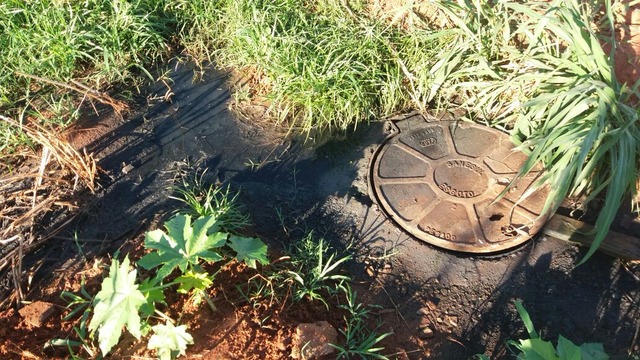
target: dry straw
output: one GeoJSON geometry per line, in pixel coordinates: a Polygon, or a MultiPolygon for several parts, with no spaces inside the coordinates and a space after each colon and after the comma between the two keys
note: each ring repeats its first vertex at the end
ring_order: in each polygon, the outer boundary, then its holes
{"type": "Polygon", "coordinates": [[[64,208],[73,210],[77,207],[65,199],[81,185],[86,186],[91,192],[95,192],[95,177],[98,169],[92,155],[78,152],[68,143],[57,137],[54,131],[34,123],[24,126],[12,119],[0,115],[0,120],[19,128],[35,143],[40,145],[42,152],[39,161],[31,161],[32,169],[24,173],[3,176],[0,180],[0,193],[3,199],[0,211],[0,245],[0,270],[11,264],[11,276],[16,290],[11,298],[20,301],[25,297],[22,290],[22,256],[58,232],[76,216],[69,213],[67,219],[47,227],[43,234],[38,234],[34,228],[38,219],[56,209],[64,208]],[[73,174],[72,181],[69,181],[69,173],[73,174]],[[51,164],[52,159],[58,166],[51,164]]]}
{"type": "MultiPolygon", "coordinates": [[[[20,301],[24,298],[22,272],[22,263],[23,255],[53,236],[74,219],[78,212],[67,212],[62,220],[52,224],[45,225],[46,229],[37,233],[34,227],[44,215],[57,209],[76,210],[78,206],[64,199],[83,187],[94,193],[96,189],[95,179],[98,169],[94,158],[84,150],[80,151],[74,148],[69,141],[49,126],[42,125],[36,121],[17,120],[0,115],[0,121],[24,134],[34,144],[42,150],[40,155],[21,153],[12,156],[21,158],[22,168],[0,177],[0,193],[2,197],[0,213],[0,270],[11,264],[11,275],[15,289],[14,294],[0,304],[0,308],[8,301],[20,301]]],[[[117,114],[127,109],[125,104],[75,81],[66,84],[26,74],[18,73],[16,75],[30,78],[82,94],[84,98],[111,106],[117,114]]]]}

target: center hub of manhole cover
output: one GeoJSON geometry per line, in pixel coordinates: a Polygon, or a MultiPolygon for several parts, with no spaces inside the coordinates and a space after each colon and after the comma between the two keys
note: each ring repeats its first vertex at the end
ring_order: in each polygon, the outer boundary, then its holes
{"type": "Polygon", "coordinates": [[[462,159],[452,159],[436,167],[434,172],[435,182],[438,188],[445,193],[458,198],[472,198],[482,195],[487,189],[489,185],[489,178],[485,169],[480,165],[468,160],[462,159]]]}
{"type": "Polygon", "coordinates": [[[507,135],[499,131],[475,124],[459,121],[447,121],[427,122],[420,114],[395,123],[398,132],[383,143],[373,159],[370,178],[372,193],[384,211],[397,223],[415,237],[437,246],[452,250],[476,253],[490,253],[512,248],[530,239],[542,226],[546,218],[542,212],[548,191],[547,186],[526,197],[522,197],[538,178],[540,169],[536,169],[524,178],[517,181],[503,197],[496,201],[498,196],[515,177],[527,156],[517,151],[507,135]]]}

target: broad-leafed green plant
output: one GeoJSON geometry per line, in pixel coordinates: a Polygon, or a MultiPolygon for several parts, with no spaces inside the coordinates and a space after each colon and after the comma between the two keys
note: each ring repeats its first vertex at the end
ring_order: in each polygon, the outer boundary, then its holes
{"type": "Polygon", "coordinates": [[[256,268],[256,261],[265,264],[269,262],[266,256],[267,249],[265,244],[259,239],[232,235],[219,231],[221,224],[215,216],[209,216],[196,219],[192,224],[190,215],[184,215],[180,214],[170,219],[165,225],[167,233],[159,229],[147,233],[145,237],[145,247],[154,251],[146,255],[138,261],[139,265],[147,269],[152,269],[158,267],[157,278],[163,281],[176,267],[185,275],[189,270],[199,273],[204,271],[200,265],[201,261],[210,262],[216,262],[223,259],[219,249],[227,245],[236,253],[235,258],[246,263],[251,267],[256,268]]]}
{"type": "Polygon", "coordinates": [[[141,319],[139,312],[140,307],[148,301],[136,283],[137,269],[130,270],[129,258],[125,258],[121,263],[115,258],[110,267],[109,276],[103,280],[102,285],[93,302],[93,315],[88,328],[93,334],[97,333],[99,346],[103,355],[107,354],[118,341],[124,328],[138,340],[142,335],[141,319]]]}
{"type": "Polygon", "coordinates": [[[196,219],[192,224],[190,215],[178,214],[165,223],[167,233],[159,229],[147,233],[144,242],[146,248],[154,250],[139,260],[138,264],[147,269],[159,268],[155,277],[152,281],[154,285],[160,283],[178,267],[182,275],[169,284],[179,284],[178,293],[192,293],[194,302],[199,303],[203,297],[215,312],[215,306],[205,291],[213,282],[214,275],[207,273],[201,266],[202,262],[211,263],[223,260],[223,247],[227,247],[235,252],[234,258],[238,261],[243,262],[253,268],[257,268],[257,262],[264,264],[268,263],[266,246],[260,239],[240,236],[226,233],[221,231],[223,224],[214,214],[196,219]]]}
{"type": "MultiPolygon", "coordinates": [[[[536,330],[530,317],[523,305],[521,301],[517,300],[515,304],[518,313],[526,328],[529,338],[517,340],[509,340],[507,344],[514,355],[520,360],[608,360],[609,356],[605,352],[602,344],[598,343],[585,343],[579,346],[569,340],[561,335],[558,338],[557,347],[552,342],[544,340],[536,330]]],[[[490,360],[489,356],[477,354],[473,357],[480,360],[490,360]]]]}
{"type": "Polygon", "coordinates": [[[186,325],[176,326],[168,320],[166,324],[159,324],[152,327],[153,336],[150,337],[147,348],[152,349],[156,349],[159,360],[168,360],[173,359],[181,355],[185,355],[185,351],[188,345],[193,345],[193,339],[191,335],[186,332],[186,325]]]}
{"type": "Polygon", "coordinates": [[[148,232],[145,236],[144,244],[145,248],[153,250],[138,261],[139,265],[147,269],[161,267],[157,271],[157,278],[162,281],[177,267],[184,274],[190,270],[203,271],[200,265],[200,261],[215,262],[222,260],[222,256],[214,249],[219,249],[225,245],[229,234],[218,232],[219,226],[215,217],[211,216],[197,219],[191,224],[191,215],[177,215],[165,223],[166,233],[160,229],[148,232]]]}
{"type": "MultiPolygon", "coordinates": [[[[167,233],[161,230],[150,231],[146,235],[144,244],[146,249],[153,250],[138,261],[137,265],[150,270],[157,269],[155,276],[139,282],[137,278],[137,270],[131,267],[128,256],[120,263],[117,259],[113,259],[108,276],[103,280],[101,289],[91,301],[89,294],[84,291],[82,296],[65,294],[71,301],[70,306],[75,308],[69,316],[74,315],[84,309],[83,323],[91,315],[88,329],[92,340],[97,333],[100,351],[105,356],[116,345],[125,329],[138,340],[152,330],[148,348],[157,350],[160,359],[170,359],[184,354],[187,345],[193,342],[184,325],[176,326],[168,319],[165,325],[150,326],[154,313],[165,319],[169,318],[157,309],[157,305],[165,303],[164,289],[177,286],[176,291],[183,294],[192,294],[197,301],[203,296],[215,311],[215,306],[205,291],[213,284],[213,276],[204,270],[203,264],[217,262],[223,260],[231,250],[235,254],[232,259],[242,262],[253,268],[257,267],[257,263],[268,264],[266,245],[260,239],[230,235],[220,231],[220,224],[214,215],[200,218],[192,222],[190,215],[176,215],[165,223],[167,233]],[[181,274],[169,283],[162,282],[178,268],[181,274]],[[226,245],[230,250],[222,251],[226,245]]],[[[55,339],[51,345],[80,345],[65,340],[55,339]]]]}
{"type": "MultiPolygon", "coordinates": [[[[174,285],[173,283],[158,287],[146,280],[142,284],[137,283],[137,269],[131,269],[129,260],[126,256],[121,263],[115,258],[110,267],[109,275],[103,280],[101,288],[93,300],[92,317],[88,327],[91,340],[98,333],[98,345],[103,356],[109,353],[120,340],[124,328],[138,340],[149,331],[149,316],[156,312],[155,303],[165,300],[161,289],[174,285]]],[[[177,356],[184,353],[184,349],[191,338],[185,331],[185,326],[176,327],[170,324],[160,327],[151,327],[155,334],[151,338],[149,348],[157,348],[159,357],[163,359],[169,359],[173,355],[177,356]],[[162,346],[158,345],[158,338],[175,340],[172,342],[166,340],[162,346]]]]}
{"type": "Polygon", "coordinates": [[[535,329],[528,313],[520,301],[516,301],[515,304],[520,317],[522,320],[528,333],[529,339],[517,340],[519,341],[511,340],[506,343],[517,350],[515,353],[519,359],[528,360],[608,360],[609,358],[604,351],[602,344],[598,343],[586,343],[578,346],[561,335],[559,336],[556,348],[551,342],[543,340],[535,329]]]}

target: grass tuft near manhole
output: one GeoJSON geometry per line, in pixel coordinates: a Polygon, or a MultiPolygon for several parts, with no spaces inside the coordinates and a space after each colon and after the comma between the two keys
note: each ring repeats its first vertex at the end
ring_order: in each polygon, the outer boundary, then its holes
{"type": "Polygon", "coordinates": [[[273,113],[278,122],[286,121],[304,131],[352,128],[361,121],[387,115],[405,106],[408,102],[403,85],[404,77],[396,61],[393,48],[401,42],[400,34],[393,28],[386,27],[379,21],[368,17],[361,3],[352,10],[342,6],[339,2],[321,1],[302,4],[298,1],[282,0],[270,2],[248,1],[226,1],[220,11],[225,15],[219,17],[223,23],[221,37],[224,41],[216,59],[223,65],[241,69],[250,69],[262,78],[261,84],[268,89],[264,95],[274,109],[273,113]]]}

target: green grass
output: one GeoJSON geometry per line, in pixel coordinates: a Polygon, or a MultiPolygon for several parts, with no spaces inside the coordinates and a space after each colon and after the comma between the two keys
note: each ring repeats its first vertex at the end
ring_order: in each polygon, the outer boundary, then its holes
{"type": "MultiPolygon", "coordinates": [[[[53,81],[66,84],[76,80],[95,90],[107,90],[117,84],[135,87],[140,85],[143,77],[151,77],[147,68],[169,55],[172,19],[162,14],[162,2],[153,0],[123,1],[38,0],[29,2],[11,0],[0,3],[0,114],[24,122],[30,118],[57,126],[65,126],[77,117],[76,108],[83,94],[71,93],[63,88],[55,88],[49,83],[53,81]],[[44,79],[49,82],[35,80],[33,76],[44,79]]],[[[4,141],[0,145],[0,151],[9,152],[24,143],[24,138],[16,134],[16,130],[0,122],[0,135],[4,141]]]]}
{"type": "MultiPolygon", "coordinates": [[[[556,346],[550,341],[544,340],[539,332],[535,330],[532,319],[520,300],[515,300],[515,306],[528,334],[528,338],[517,340],[508,340],[506,344],[513,357],[520,360],[530,360],[534,359],[555,360],[584,359],[608,360],[609,356],[605,352],[602,343],[584,343],[578,346],[560,334],[556,346]]],[[[471,359],[486,360],[490,360],[490,357],[484,354],[476,354],[471,359]]]]}
{"type": "MultiPolygon", "coordinates": [[[[597,223],[596,240],[589,256],[603,239],[624,196],[634,195],[638,169],[640,134],[637,109],[629,105],[629,97],[638,90],[620,85],[612,71],[613,57],[602,50],[601,43],[609,40],[598,34],[612,31],[615,4],[602,0],[598,8],[572,0],[548,2],[431,2],[429,14],[418,15],[409,4],[381,17],[370,13],[367,1],[315,0],[192,0],[128,0],[124,1],[36,0],[29,2],[11,0],[0,3],[0,115],[22,122],[37,121],[62,127],[75,120],[82,95],[50,84],[54,81],[64,84],[78,81],[96,90],[137,89],[152,77],[154,66],[181,52],[202,64],[210,60],[220,67],[233,68],[254,76],[244,96],[269,105],[269,115],[276,121],[309,134],[347,128],[409,109],[443,108],[454,104],[468,109],[470,118],[510,132],[516,142],[532,156],[522,171],[523,175],[537,162],[547,168],[546,178],[554,189],[546,206],[553,211],[565,196],[604,196],[605,204],[597,223]],[[413,21],[402,22],[404,15],[413,21]]],[[[30,143],[20,131],[0,120],[0,157],[30,143]]]]}
{"type": "Polygon", "coordinates": [[[250,222],[249,216],[244,213],[242,207],[238,202],[238,193],[232,193],[228,185],[224,188],[207,181],[207,169],[185,174],[181,176],[180,183],[174,187],[174,191],[177,195],[170,197],[184,203],[186,209],[176,211],[182,213],[196,217],[203,217],[212,216],[219,220],[221,224],[221,228],[226,232],[235,233],[249,226],[250,222]]]}
{"type": "MultiPolygon", "coordinates": [[[[112,84],[129,80],[141,71],[146,72],[145,67],[161,59],[169,51],[167,39],[171,32],[171,19],[161,14],[161,2],[152,0],[124,1],[84,1],[74,0],[64,1],[40,0],[29,2],[9,0],[0,4],[0,44],[3,49],[0,53],[3,70],[0,76],[0,106],[4,107],[23,98],[31,84],[27,78],[15,75],[19,72],[63,82],[75,79],[95,88],[104,88],[112,84]]],[[[35,84],[36,89],[44,84],[35,84]]]]}
{"type": "Polygon", "coordinates": [[[316,237],[312,232],[299,239],[291,239],[291,243],[286,251],[287,255],[262,268],[260,275],[252,277],[247,283],[237,287],[242,295],[241,301],[245,301],[253,305],[257,310],[268,302],[269,306],[290,307],[299,303],[322,302],[330,312],[342,315],[343,325],[338,330],[341,336],[338,342],[330,345],[336,349],[336,359],[389,359],[381,353],[385,348],[379,344],[383,339],[392,334],[392,332],[381,333],[382,322],[378,319],[374,320],[373,311],[378,306],[366,304],[357,299],[357,293],[350,286],[354,278],[344,271],[344,267],[353,257],[346,251],[338,251],[330,246],[325,239],[316,237]]]}
{"type": "Polygon", "coordinates": [[[327,297],[334,295],[343,284],[344,281],[348,281],[350,278],[339,273],[342,264],[350,260],[351,256],[346,254],[341,255],[333,251],[323,238],[318,239],[314,238],[313,234],[309,233],[307,236],[293,244],[290,250],[291,256],[291,270],[287,271],[294,283],[293,290],[294,300],[299,301],[305,299],[322,301],[328,308],[327,297]]]}
{"type": "Polygon", "coordinates": [[[343,344],[331,344],[337,351],[336,359],[349,359],[353,358],[366,359],[388,359],[390,358],[379,353],[385,348],[378,345],[380,341],[393,334],[393,332],[379,333],[382,323],[379,319],[373,330],[369,324],[371,321],[372,311],[375,306],[365,305],[357,300],[357,293],[348,284],[342,287],[343,294],[345,298],[345,303],[339,306],[348,313],[344,317],[345,327],[339,330],[344,338],[343,344]]]}
{"type": "Polygon", "coordinates": [[[225,15],[219,18],[224,22],[223,31],[220,35],[224,42],[216,60],[223,65],[241,69],[250,69],[263,76],[262,83],[269,88],[266,95],[274,109],[273,113],[278,121],[284,121],[307,132],[314,130],[345,129],[355,126],[358,122],[389,114],[406,104],[402,84],[403,75],[394,60],[389,44],[397,35],[395,31],[374,20],[368,19],[362,11],[353,16],[341,6],[328,1],[310,1],[303,5],[298,1],[280,0],[276,1],[227,1],[220,11],[225,15]]]}
{"type": "MultiPolygon", "coordinates": [[[[556,202],[568,195],[575,196],[585,194],[589,196],[588,200],[604,194],[605,203],[597,220],[596,240],[585,258],[592,254],[604,238],[624,197],[633,192],[638,175],[638,155],[640,151],[640,132],[638,110],[628,105],[628,99],[634,93],[617,82],[610,57],[603,51],[598,38],[589,28],[589,16],[574,2],[549,13],[554,16],[549,22],[547,29],[553,36],[556,46],[532,46],[527,50],[532,57],[554,70],[535,69],[538,83],[516,119],[513,134],[522,144],[522,148],[531,150],[530,160],[520,172],[525,172],[537,162],[547,165],[548,172],[543,180],[549,179],[554,186],[551,196],[556,202]],[[559,41],[575,44],[566,50],[560,50],[559,41]]],[[[517,74],[513,81],[527,81],[530,76],[517,74]]],[[[534,19],[538,14],[530,14],[534,19]]]]}
{"type": "Polygon", "coordinates": [[[451,89],[470,94],[464,106],[498,127],[510,131],[513,139],[520,149],[531,156],[519,173],[523,176],[539,163],[547,170],[537,185],[549,182],[551,191],[545,207],[554,212],[566,196],[586,196],[585,204],[601,195],[605,201],[596,222],[595,241],[581,263],[590,257],[604,239],[625,196],[633,195],[639,172],[640,136],[638,110],[630,105],[630,96],[639,94],[637,90],[620,84],[614,75],[614,51],[607,55],[602,47],[602,43],[616,44],[614,40],[598,34],[613,31],[614,22],[611,2],[606,1],[599,9],[572,0],[532,5],[504,2],[494,8],[459,8],[449,14],[466,30],[460,34],[461,43],[472,44],[466,50],[469,59],[485,58],[488,70],[471,75],[466,68],[454,71],[450,80],[451,89]],[[594,15],[601,8],[605,13],[599,28],[594,27],[594,15]],[[483,24],[493,30],[493,35],[482,32],[483,24]],[[486,49],[499,49],[501,52],[489,51],[493,58],[484,54],[486,49]]]}

